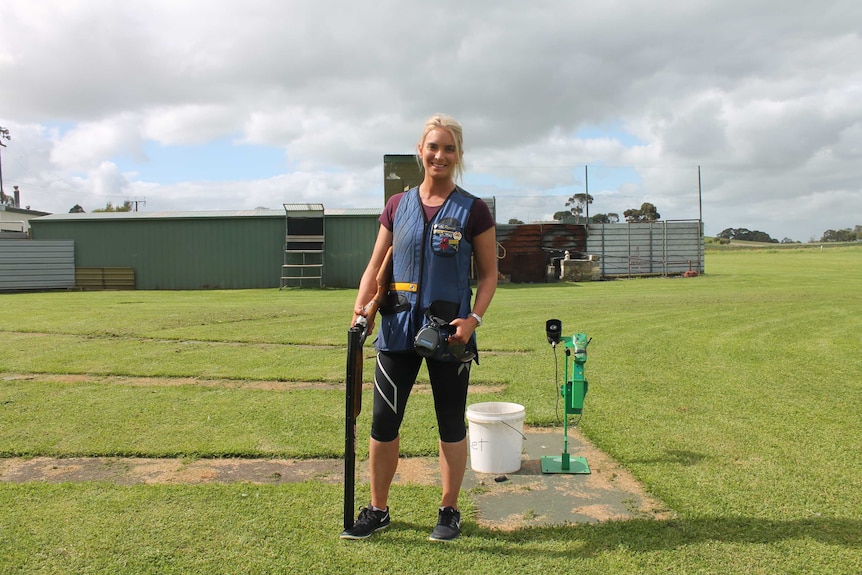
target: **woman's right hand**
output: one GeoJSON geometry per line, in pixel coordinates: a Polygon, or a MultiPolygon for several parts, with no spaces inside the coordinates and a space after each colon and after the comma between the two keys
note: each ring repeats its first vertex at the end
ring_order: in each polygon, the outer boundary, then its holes
{"type": "MultiPolygon", "coordinates": [[[[357,304],[354,309],[354,313],[353,320],[351,326],[356,326],[357,322],[360,318],[366,318],[367,322],[367,311],[365,307],[357,304]]],[[[374,324],[369,322],[367,330],[367,335],[373,331],[374,324]]]]}

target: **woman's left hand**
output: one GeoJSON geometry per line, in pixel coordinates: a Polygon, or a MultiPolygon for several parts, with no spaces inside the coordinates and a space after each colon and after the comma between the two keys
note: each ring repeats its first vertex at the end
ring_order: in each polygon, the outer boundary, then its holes
{"type": "Polygon", "coordinates": [[[456,329],[449,337],[447,341],[466,344],[470,339],[476,328],[475,321],[471,318],[456,318],[448,324],[456,329]]]}

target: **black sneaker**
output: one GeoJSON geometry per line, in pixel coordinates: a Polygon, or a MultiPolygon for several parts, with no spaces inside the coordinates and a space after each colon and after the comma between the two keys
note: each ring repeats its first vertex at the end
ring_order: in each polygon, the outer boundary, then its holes
{"type": "Polygon", "coordinates": [[[451,541],[459,537],[460,533],[461,519],[460,512],[452,507],[445,507],[439,510],[438,518],[438,522],[436,526],[429,537],[430,541],[451,541]]]}
{"type": "Polygon", "coordinates": [[[388,509],[381,511],[373,510],[370,506],[361,508],[358,518],[352,527],[342,532],[339,538],[354,540],[367,538],[377,531],[385,529],[390,526],[390,515],[388,509]]]}

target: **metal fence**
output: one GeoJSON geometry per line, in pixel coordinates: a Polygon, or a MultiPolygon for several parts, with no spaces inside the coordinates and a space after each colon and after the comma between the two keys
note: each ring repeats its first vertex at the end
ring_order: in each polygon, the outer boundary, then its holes
{"type": "Polygon", "coordinates": [[[22,239],[2,239],[0,243],[0,291],[55,289],[69,289],[75,287],[75,271],[74,242],[70,240],[39,241],[22,239]]]}
{"type": "Polygon", "coordinates": [[[665,276],[683,274],[689,271],[704,273],[704,251],[702,222],[698,220],[668,220],[642,223],[590,224],[587,241],[587,252],[600,257],[601,277],[665,276]]]}

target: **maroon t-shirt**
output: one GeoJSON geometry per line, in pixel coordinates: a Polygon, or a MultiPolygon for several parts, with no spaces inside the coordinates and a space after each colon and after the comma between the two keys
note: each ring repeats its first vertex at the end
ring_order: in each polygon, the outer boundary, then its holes
{"type": "MultiPolygon", "coordinates": [[[[483,200],[477,198],[472,205],[469,218],[465,226],[464,233],[466,241],[472,243],[474,237],[486,231],[495,225],[493,218],[487,205],[483,200]]],[[[394,218],[398,206],[403,196],[406,192],[402,192],[392,196],[387,203],[383,212],[379,218],[379,221],[387,230],[392,231],[394,218]]],[[[442,206],[428,206],[423,203],[423,207],[426,221],[430,221],[439,211],[442,206]]]]}

